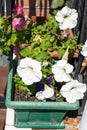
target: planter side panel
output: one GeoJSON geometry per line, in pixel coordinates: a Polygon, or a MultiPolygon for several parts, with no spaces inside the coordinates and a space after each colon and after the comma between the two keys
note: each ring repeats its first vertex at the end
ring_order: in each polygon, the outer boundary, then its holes
{"type": "Polygon", "coordinates": [[[24,127],[29,128],[27,127],[36,128],[61,128],[59,127],[63,128],[65,127],[63,123],[63,125],[60,125],[63,120],[64,117],[66,113],[66,111],[56,110],[15,110],[15,126],[18,127],[24,127]]]}

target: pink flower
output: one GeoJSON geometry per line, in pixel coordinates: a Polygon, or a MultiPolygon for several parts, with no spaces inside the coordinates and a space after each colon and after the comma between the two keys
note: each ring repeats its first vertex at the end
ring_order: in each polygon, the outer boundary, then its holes
{"type": "Polygon", "coordinates": [[[16,46],[14,46],[14,52],[17,57],[19,54],[19,48],[16,46]]]}
{"type": "Polygon", "coordinates": [[[22,43],[21,46],[22,47],[26,47],[28,45],[26,43],[22,43]]]}
{"type": "Polygon", "coordinates": [[[27,23],[24,18],[14,18],[12,22],[12,26],[13,30],[15,29],[21,31],[22,31],[25,26],[27,26],[27,23]]]}
{"type": "Polygon", "coordinates": [[[23,7],[20,5],[16,5],[18,6],[15,6],[14,10],[13,8],[14,13],[18,15],[23,13],[23,7]]]}

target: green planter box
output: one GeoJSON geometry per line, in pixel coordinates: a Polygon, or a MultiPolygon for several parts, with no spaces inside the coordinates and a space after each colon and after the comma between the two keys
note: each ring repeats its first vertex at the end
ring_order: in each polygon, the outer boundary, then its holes
{"type": "Polygon", "coordinates": [[[12,78],[14,74],[16,69],[17,61],[13,60],[15,61],[11,61],[10,68],[8,76],[7,90],[6,97],[6,106],[10,108],[14,109],[15,113],[15,117],[14,126],[22,128],[55,128],[53,129],[57,128],[61,129],[65,128],[65,126],[63,122],[63,119],[66,113],[67,112],[71,110],[77,110],[79,107],[79,101],[70,104],[66,102],[39,102],[23,101],[14,101],[13,98],[14,90],[14,86],[12,80],[12,78]]]}

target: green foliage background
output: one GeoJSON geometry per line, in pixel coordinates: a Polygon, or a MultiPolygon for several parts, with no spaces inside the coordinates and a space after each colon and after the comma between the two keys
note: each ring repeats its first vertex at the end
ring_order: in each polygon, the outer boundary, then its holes
{"type": "Polygon", "coordinates": [[[70,7],[71,5],[71,1],[73,0],[66,0],[66,5],[70,7]]]}

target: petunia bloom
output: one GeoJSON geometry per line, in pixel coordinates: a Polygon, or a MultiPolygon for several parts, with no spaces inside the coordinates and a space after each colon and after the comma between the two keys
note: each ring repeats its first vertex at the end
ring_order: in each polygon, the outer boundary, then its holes
{"type": "Polygon", "coordinates": [[[37,96],[35,97],[39,100],[43,100],[48,98],[52,98],[54,96],[54,92],[53,88],[52,88],[45,84],[44,89],[43,91],[38,91],[35,96],[37,96]]]}
{"type": "Polygon", "coordinates": [[[87,60],[87,39],[85,43],[85,44],[82,49],[81,53],[87,60]]]}
{"type": "Polygon", "coordinates": [[[32,85],[34,83],[38,82],[42,79],[41,64],[41,63],[35,60],[28,57],[25,58],[20,60],[19,64],[17,68],[17,72],[22,79],[25,84],[28,85],[32,85]]]}
{"type": "MultiPolygon", "coordinates": [[[[39,91],[44,91],[44,84],[40,82],[39,82],[37,83],[36,84],[36,90],[39,91]]],[[[50,84],[52,80],[52,77],[50,77],[46,79],[46,83],[48,87],[49,86],[50,88],[50,84]]]]}
{"type": "Polygon", "coordinates": [[[70,75],[70,72],[71,74],[73,70],[73,66],[66,61],[68,60],[63,59],[58,61],[57,62],[57,63],[52,66],[52,71],[54,75],[54,79],[58,82],[64,82],[62,81],[66,82],[70,81],[72,79],[70,75]]]}
{"type": "Polygon", "coordinates": [[[24,13],[23,12],[23,7],[20,5],[16,6],[15,5],[15,9],[14,7],[13,12],[17,15],[24,13]]]}
{"type": "Polygon", "coordinates": [[[23,30],[26,25],[27,27],[27,23],[24,18],[14,18],[12,22],[12,29],[14,30],[15,29],[21,31],[23,30]]]}
{"type": "Polygon", "coordinates": [[[66,7],[63,7],[61,11],[58,12],[55,16],[56,20],[58,21],[60,25],[59,26],[61,30],[71,29],[75,27],[77,25],[77,21],[78,15],[77,11],[74,9],[68,8],[70,7],[64,6],[66,7]]]}
{"type": "Polygon", "coordinates": [[[83,99],[85,91],[86,91],[86,84],[84,84],[80,82],[77,80],[73,80],[69,82],[62,86],[61,90],[60,91],[62,95],[66,100],[67,102],[72,103],[73,103],[77,100],[83,99]]]}

